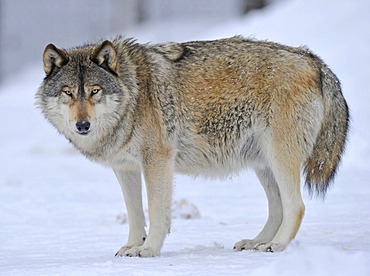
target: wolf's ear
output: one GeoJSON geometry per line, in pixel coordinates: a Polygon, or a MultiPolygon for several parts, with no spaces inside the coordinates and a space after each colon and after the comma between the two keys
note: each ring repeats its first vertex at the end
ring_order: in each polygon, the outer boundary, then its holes
{"type": "Polygon", "coordinates": [[[61,68],[63,66],[67,63],[69,59],[66,52],[62,50],[57,49],[53,44],[50,44],[46,46],[46,47],[43,54],[43,58],[44,70],[47,76],[50,75],[55,67],[61,68]]]}
{"type": "Polygon", "coordinates": [[[98,65],[107,70],[117,75],[117,69],[118,65],[117,54],[116,50],[112,42],[106,40],[98,47],[96,49],[93,53],[91,57],[91,60],[98,65]]]}

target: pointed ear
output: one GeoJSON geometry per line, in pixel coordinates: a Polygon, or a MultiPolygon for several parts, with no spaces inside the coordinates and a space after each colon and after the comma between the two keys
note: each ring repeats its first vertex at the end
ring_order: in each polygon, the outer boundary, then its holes
{"type": "Polygon", "coordinates": [[[118,63],[116,50],[112,42],[105,40],[100,46],[96,48],[91,57],[91,60],[98,65],[107,70],[112,72],[117,75],[118,63]]]}
{"type": "Polygon", "coordinates": [[[50,44],[46,46],[46,47],[43,54],[43,58],[44,70],[47,76],[51,74],[55,67],[61,68],[63,66],[69,61],[69,59],[66,52],[62,50],[57,49],[53,44],[50,44]]]}

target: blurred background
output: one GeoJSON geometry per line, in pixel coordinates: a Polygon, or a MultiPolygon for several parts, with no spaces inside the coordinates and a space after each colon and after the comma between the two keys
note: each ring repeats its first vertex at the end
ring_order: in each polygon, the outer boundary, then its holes
{"type": "Polygon", "coordinates": [[[185,0],[107,0],[103,1],[97,0],[12,0],[0,0],[0,81],[28,63],[40,62],[43,49],[47,44],[52,42],[58,46],[67,48],[91,41],[95,41],[105,37],[111,37],[118,34],[129,34],[136,37],[143,42],[147,39],[153,42],[160,41],[178,40],[184,38],[183,31],[176,37],[176,28],[187,25],[191,32],[191,37],[195,33],[200,32],[213,25],[222,23],[245,14],[254,9],[260,9],[277,0],[185,0]],[[137,28],[147,30],[136,32],[137,28]],[[153,27],[160,25],[160,29],[153,27]],[[172,31],[167,31],[170,27],[172,31]],[[138,38],[136,33],[140,33],[138,38]]]}

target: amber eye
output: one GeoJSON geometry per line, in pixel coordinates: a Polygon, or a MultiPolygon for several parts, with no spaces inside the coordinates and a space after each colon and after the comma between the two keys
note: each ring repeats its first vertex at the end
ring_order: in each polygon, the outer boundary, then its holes
{"type": "Polygon", "coordinates": [[[72,97],[72,93],[68,88],[64,88],[63,90],[63,94],[64,93],[69,96],[72,97]]]}
{"type": "Polygon", "coordinates": [[[100,92],[102,90],[99,88],[95,88],[91,90],[91,95],[93,96],[100,92]]]}

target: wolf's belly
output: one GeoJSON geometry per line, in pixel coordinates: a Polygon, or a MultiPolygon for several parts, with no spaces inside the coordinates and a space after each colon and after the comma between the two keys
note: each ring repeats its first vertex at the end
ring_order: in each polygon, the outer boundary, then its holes
{"type": "Polygon", "coordinates": [[[217,145],[212,145],[208,143],[197,143],[185,145],[179,149],[175,159],[175,168],[177,172],[189,175],[197,176],[216,177],[223,177],[237,172],[249,166],[259,166],[264,160],[258,141],[253,135],[245,140],[225,141],[217,145]]]}

